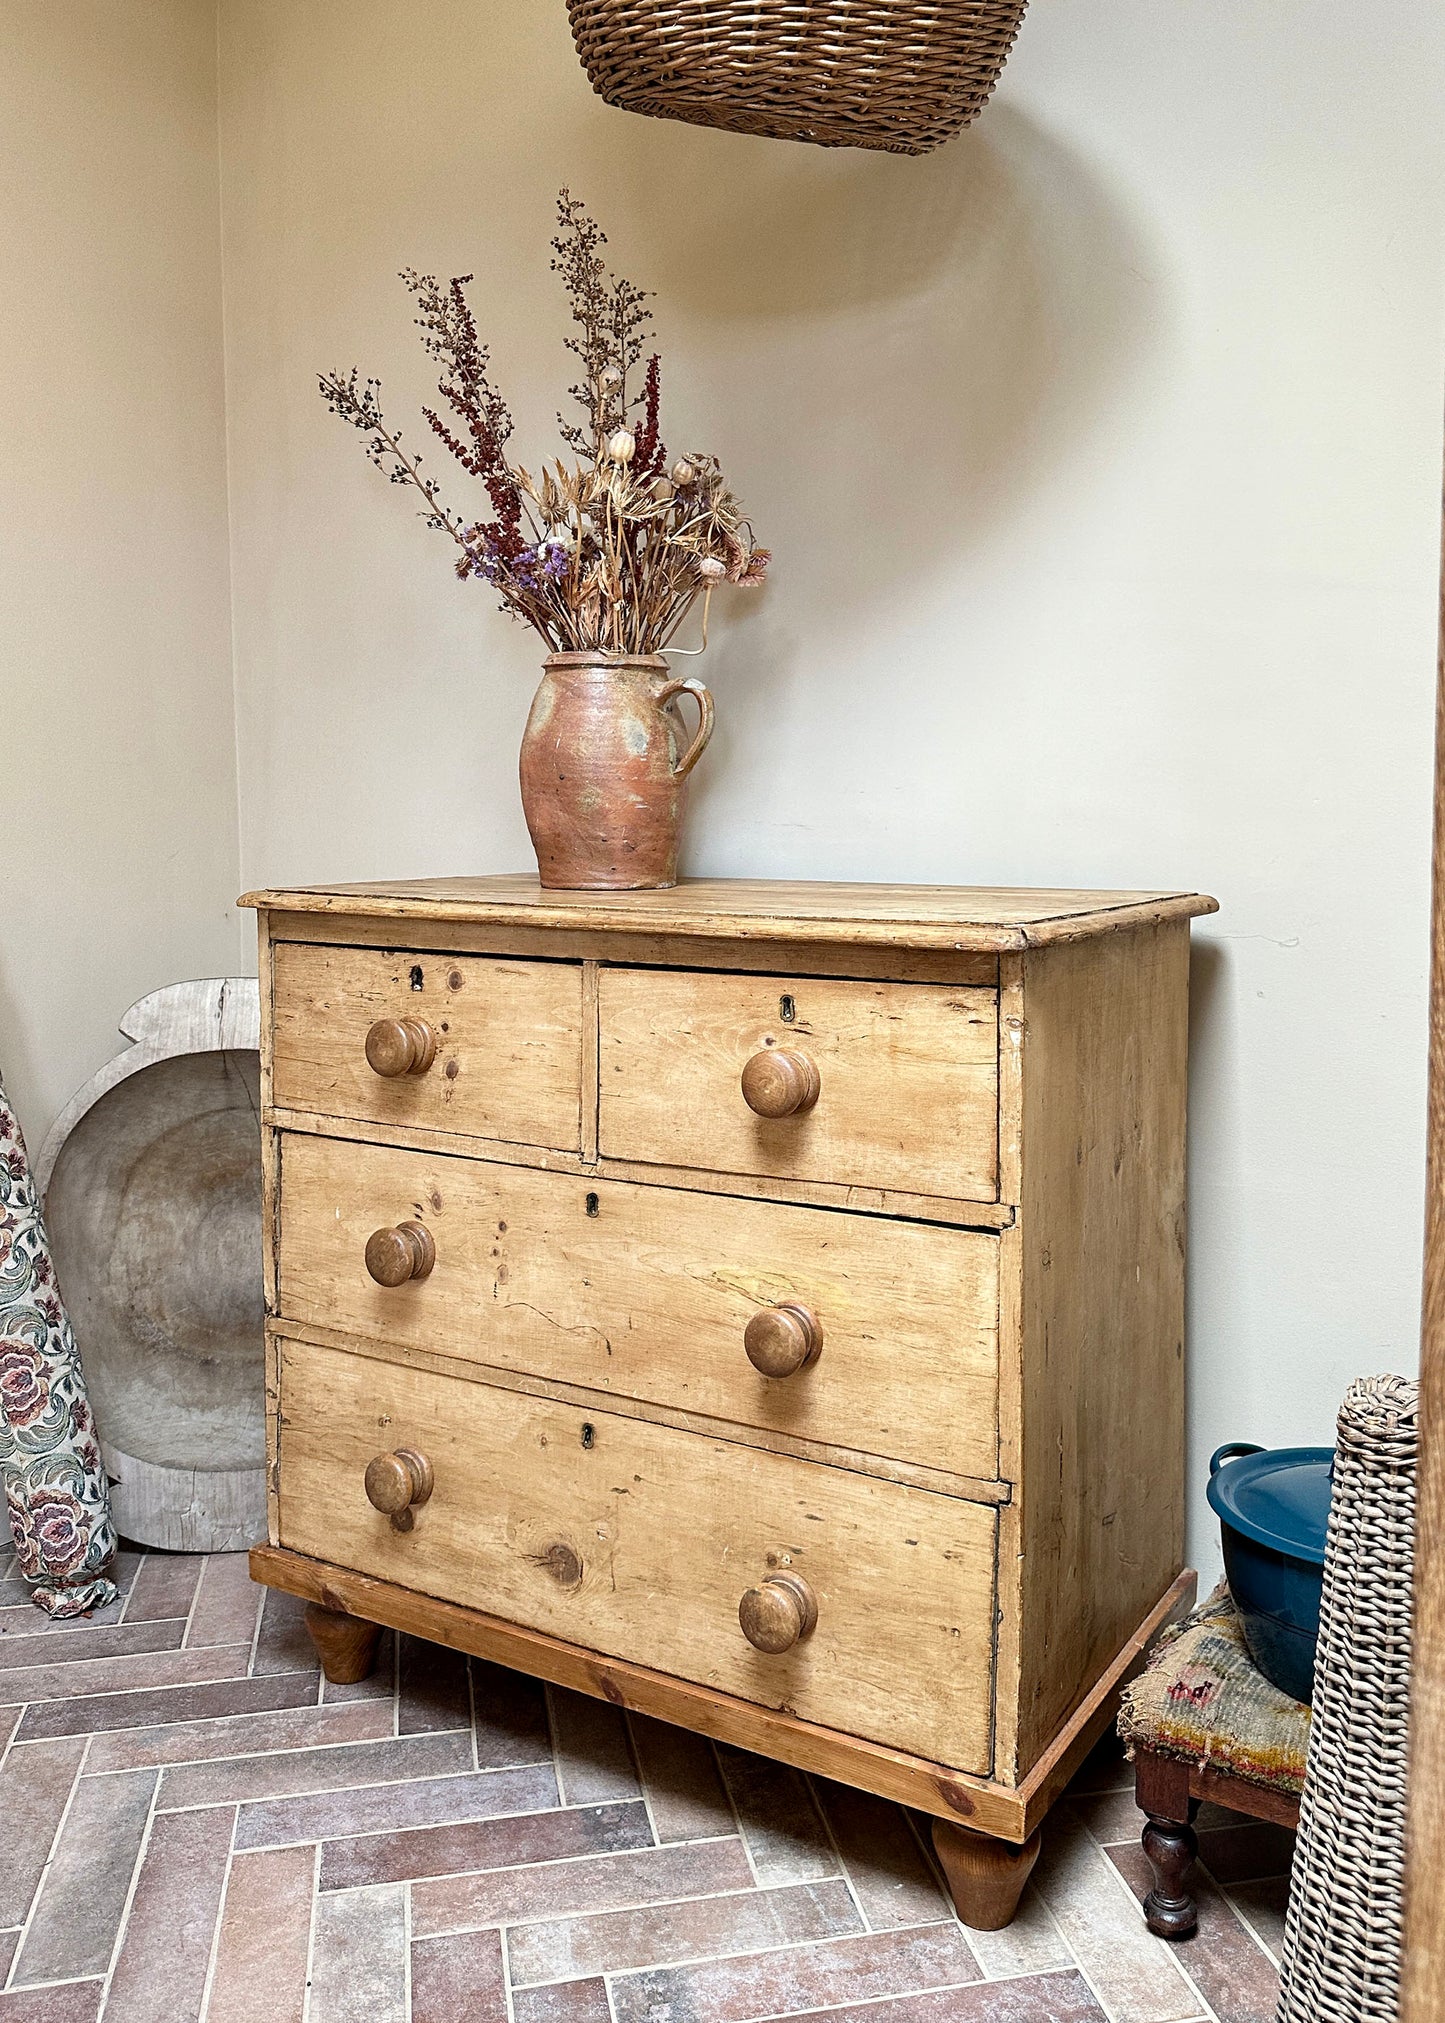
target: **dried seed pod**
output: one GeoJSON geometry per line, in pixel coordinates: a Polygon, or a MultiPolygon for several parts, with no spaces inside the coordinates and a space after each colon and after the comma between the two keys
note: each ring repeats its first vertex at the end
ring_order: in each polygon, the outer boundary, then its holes
{"type": "Polygon", "coordinates": [[[610,364],[604,367],[599,377],[599,383],[605,391],[612,391],[622,384],[623,375],[620,369],[614,364],[610,364]]]}
{"type": "Polygon", "coordinates": [[[607,447],[608,454],[614,462],[624,465],[630,462],[635,454],[636,440],[631,431],[624,428],[616,431],[609,440],[607,447]]]}

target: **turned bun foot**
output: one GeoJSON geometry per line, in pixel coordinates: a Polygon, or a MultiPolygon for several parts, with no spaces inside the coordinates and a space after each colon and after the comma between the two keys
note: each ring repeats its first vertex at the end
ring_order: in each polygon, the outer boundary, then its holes
{"type": "Polygon", "coordinates": [[[1142,1847],[1153,1871],[1154,1885],[1143,1903],[1147,1928],[1159,1937],[1174,1940],[1190,1937],[1197,1931],[1197,1905],[1187,1886],[1197,1854],[1197,1840],[1192,1824],[1151,1815],[1142,1833],[1142,1847]]]}
{"type": "Polygon", "coordinates": [[[932,1824],[933,1844],[960,1920],[973,1929],[988,1931],[1001,1929],[1011,1922],[1040,1851],[1041,1834],[1038,1830],[1022,1846],[995,1839],[934,1817],[932,1824]]]}
{"type": "Polygon", "coordinates": [[[335,1684],[356,1683],[366,1678],[372,1671],[381,1634],[380,1626],[309,1602],[305,1609],[305,1623],[320,1660],[326,1679],[335,1684]]]}

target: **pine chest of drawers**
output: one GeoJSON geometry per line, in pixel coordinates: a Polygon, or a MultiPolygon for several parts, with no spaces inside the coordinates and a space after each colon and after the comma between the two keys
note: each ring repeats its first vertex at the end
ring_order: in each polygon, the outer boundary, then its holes
{"type": "Polygon", "coordinates": [[[267,1269],[270,1543],[252,1554],[255,1577],[303,1596],[329,1674],[362,1676],[387,1623],[902,1800],[926,1810],[961,1908],[977,1923],[1009,1915],[1045,1810],[1109,1718],[1116,1688],[1192,1586],[1182,1567],[1184,1156],[1189,917],[1214,909],[1201,895],[692,882],[666,892],[586,895],[501,878],[260,893],[267,1269]]]}

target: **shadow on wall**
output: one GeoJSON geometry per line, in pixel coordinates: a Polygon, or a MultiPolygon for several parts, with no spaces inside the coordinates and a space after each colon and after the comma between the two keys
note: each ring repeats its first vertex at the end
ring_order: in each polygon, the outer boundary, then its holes
{"type": "MultiPolygon", "coordinates": [[[[765,540],[779,536],[790,594],[730,603],[708,658],[709,680],[726,694],[716,758],[698,785],[707,798],[727,771],[729,727],[775,717],[796,670],[832,628],[887,629],[890,616],[928,608],[933,580],[966,597],[969,574],[997,568],[982,550],[1026,540],[1029,503],[1084,453],[1098,457],[1110,418],[1157,375],[1171,315],[1160,255],[1095,167],[1021,109],[996,103],[975,130],[920,160],[715,136],[619,114],[583,129],[598,158],[576,172],[604,189],[619,260],[657,289],[664,325],[679,324],[672,351],[690,342],[684,319],[741,362],[725,393],[728,409],[727,467],[737,472],[765,540]]],[[[896,683],[896,667],[877,656],[879,689],[896,683]]]]}
{"type": "MultiPolygon", "coordinates": [[[[1190,943],[1188,1102],[1186,1205],[1194,1202],[1196,1183],[1217,1171],[1214,1142],[1240,1125],[1233,1113],[1238,1100],[1238,1080],[1228,1071],[1230,955],[1224,944],[1195,934],[1190,943]],[[1208,1129],[1199,1129],[1200,1116],[1208,1116],[1208,1129]]],[[[1191,1529],[1205,1522],[1213,1556],[1201,1568],[1203,1593],[1218,1574],[1219,1556],[1214,1544],[1217,1530],[1205,1507],[1205,1483],[1193,1473],[1192,1459],[1208,1426],[1211,1398],[1201,1395],[1191,1344],[1208,1338],[1211,1330],[1202,1310],[1213,1306],[1201,1276],[1190,1267],[1186,1272],[1185,1354],[1186,1409],[1187,1511],[1191,1529]]],[[[1191,1210],[1189,1236],[1192,1241],[1196,1219],[1191,1210]]]]}
{"type": "Polygon", "coordinates": [[[687,128],[629,117],[625,152],[613,128],[596,126],[588,136],[610,152],[597,168],[622,261],[656,288],[664,321],[681,311],[716,328],[746,366],[754,356],[771,367],[738,386],[786,480],[781,500],[819,527],[819,547],[848,553],[836,585],[866,603],[881,579],[946,559],[1002,521],[1089,436],[1156,347],[1166,312],[1156,262],[1133,221],[1084,160],[1022,111],[999,104],[973,132],[919,160],[750,140],[722,167],[687,128]],[[861,515],[874,568],[858,571],[861,515]],[[858,471],[869,472],[867,497],[857,495],[858,471]]]}

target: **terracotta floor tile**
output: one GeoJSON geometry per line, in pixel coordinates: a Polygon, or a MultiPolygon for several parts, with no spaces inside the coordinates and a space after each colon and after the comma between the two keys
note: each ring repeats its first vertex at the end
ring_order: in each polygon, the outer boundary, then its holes
{"type": "Polygon", "coordinates": [[[472,1719],[466,1655],[405,1635],[398,1644],[398,1734],[405,1735],[443,1731],[467,1726],[472,1719]]]}
{"type": "Polygon", "coordinates": [[[735,1833],[736,1819],[724,1788],[711,1742],[683,1728],[632,1713],[628,1717],[634,1749],[658,1839],[662,1842],[688,1841],[735,1833]]]}
{"type": "Polygon", "coordinates": [[[1111,1728],[1095,1746],[1071,1782],[1069,1792],[1070,1796],[1119,1789],[1133,1789],[1134,1769],[1125,1756],[1123,1743],[1111,1728]]]}
{"type": "Polygon", "coordinates": [[[97,1778],[80,1777],[42,1884],[13,1978],[21,1985],[104,1974],[108,1970],[149,1816],[158,1774],[153,1770],[135,1770],[97,1778]]]}
{"type": "Polygon", "coordinates": [[[1117,1792],[1071,1796],[1067,1802],[1071,1810],[1097,1841],[1104,1845],[1139,1843],[1145,1820],[1135,1804],[1133,1790],[1131,1786],[1117,1792]]]}
{"type": "Polygon", "coordinates": [[[810,1780],[869,1930],[881,1930],[918,1925],[953,1916],[952,1905],[942,1891],[903,1810],[895,1804],[824,1779],[810,1780]]]}
{"type": "Polygon", "coordinates": [[[488,1931],[429,1938],[413,1943],[411,1950],[411,2023],[507,2023],[507,1992],[500,1934],[488,1931]]]}
{"type": "Polygon", "coordinates": [[[1198,1999],[1173,1960],[1168,1945],[1147,1933],[1140,1914],[1109,1857],[1064,1807],[1046,1825],[1043,1849],[1034,1882],[1077,1959],[1115,2023],[1182,2023],[1201,2014],[1198,1999]]]}
{"type": "Polygon", "coordinates": [[[199,1555],[152,1553],[145,1556],[136,1573],[130,1590],[124,1620],[131,1622],[188,1617],[205,1560],[199,1555]]]}
{"type": "Polygon", "coordinates": [[[479,1874],[465,1874],[415,1882],[412,1889],[412,1922],[414,1935],[506,1924],[752,1888],[752,1873],[739,1838],[561,1860],[479,1874]]]}
{"type": "Polygon", "coordinates": [[[538,1813],[558,1804],[555,1775],[549,1766],[539,1765],[444,1778],[414,1779],[242,1805],[236,1835],[236,1847],[252,1848],[492,1819],[506,1815],[538,1813]]]}
{"type": "Polygon", "coordinates": [[[1211,1801],[1206,1801],[1200,1805],[1194,1822],[1197,1830],[1202,1832],[1218,1827],[1232,1826],[1243,1823],[1253,1816],[1244,1814],[1211,1801]]]}
{"type": "Polygon", "coordinates": [[[146,1555],[144,1548],[127,1545],[122,1545],[112,1564],[110,1575],[123,1598],[128,1599],[146,1555]]]}
{"type": "Polygon", "coordinates": [[[394,1633],[388,1629],[383,1634],[379,1642],[373,1670],[365,1679],[347,1684],[322,1680],[321,1697],[325,1704],[344,1704],[362,1700],[394,1698],[396,1690],[397,1641],[394,1633]]]}
{"type": "Polygon", "coordinates": [[[553,1760],[543,1685],[535,1679],[474,1658],[471,1666],[477,1763],[482,1769],[553,1760]]]}
{"type": "Polygon", "coordinates": [[[4,1583],[0,1583],[0,1636],[24,1636],[38,1634],[66,1634],[81,1629],[114,1625],[120,1623],[125,1607],[125,1596],[121,1595],[115,1602],[75,1618],[47,1617],[27,1592],[9,1599],[3,1592],[4,1583]]]}
{"type": "Polygon", "coordinates": [[[739,1955],[856,1933],[864,1929],[852,1897],[841,1877],[822,1882],[712,1896],[513,1927],[508,1934],[509,1968],[514,1987],[739,1955]]]}
{"type": "Polygon", "coordinates": [[[617,2023],[654,2023],[674,2017],[684,2023],[752,2023],[752,2019],[791,2016],[886,1995],[913,1994],[960,1985],[979,1979],[976,1962],[957,1925],[934,1925],[917,1932],[895,1932],[819,1942],[741,1958],[720,1959],[692,1966],[658,1969],[614,1979],[610,1985],[617,2023]]]}
{"type": "Polygon", "coordinates": [[[27,1916],[85,1753],[82,1739],[12,1746],[0,1770],[0,1819],[5,1823],[0,1838],[0,1928],[20,1926],[27,1916]]]}
{"type": "Polygon", "coordinates": [[[186,1642],[188,1648],[240,1644],[249,1648],[255,1635],[258,1614],[266,1590],[251,1581],[246,1552],[211,1554],[205,1565],[192,1611],[186,1642]]]}
{"type": "Polygon", "coordinates": [[[513,2023],[612,2023],[612,2014],[608,2001],[605,1983],[601,1980],[587,1980],[513,1992],[513,2023]]]}
{"type": "Polygon", "coordinates": [[[1284,1940],[1285,1920],[1290,1887],[1288,1877],[1276,1877],[1238,1885],[1226,1891],[1226,1895],[1269,1951],[1278,1965],[1281,1958],[1284,1940]]]}
{"type": "MultiPolygon", "coordinates": [[[[1204,1874],[1196,1873],[1194,1887],[1200,1924],[1196,1938],[1178,1946],[1179,1965],[1216,2014],[1230,2023],[1274,2023],[1279,1997],[1279,1976],[1274,1964],[1250,1932],[1240,1922],[1222,1894],[1204,1874]]],[[[1141,1905],[1152,1883],[1152,1872],[1142,1849],[1120,1846],[1110,1853],[1141,1905]]]]}
{"type": "Polygon", "coordinates": [[[279,1711],[246,1712],[217,1718],[193,1718],[177,1721],[161,1715],[156,1726],[124,1728],[95,1735],[87,1762],[88,1772],[155,1764],[174,1764],[308,1751],[313,1748],[390,1737],[392,1728],[391,1709],[380,1702],[333,1708],[314,1706],[315,1682],[300,1681],[308,1703],[300,1706],[287,1699],[297,1675],[287,1681],[255,1682],[267,1698],[274,1698],[281,1687],[284,1697],[279,1711]]]}
{"type": "MultiPolygon", "coordinates": [[[[341,1746],[284,1749],[284,1745],[270,1753],[240,1755],[207,1762],[181,1764],[165,1771],[157,1804],[161,1810],[222,1802],[269,1799],[404,1780],[462,1775],[472,1770],[472,1740],[466,1731],[444,1734],[362,1741],[341,1746]]],[[[343,1719],[341,1710],[318,1709],[317,1713],[325,1722],[343,1719]]],[[[297,1720],[298,1715],[254,1718],[297,1720]]],[[[376,1703],[357,1703],[363,1709],[376,1703]]]]}
{"type": "Polygon", "coordinates": [[[1215,1880],[1224,1886],[1288,1874],[1294,1856],[1295,1834],[1289,1829],[1260,1820],[1242,1820],[1228,1826],[1198,1832],[1199,1856],[1215,1880]]]}
{"type": "Polygon", "coordinates": [[[234,1814],[231,1808],[220,1808],[159,1816],[154,1821],[138,1875],[106,2002],[106,2023],[195,2023],[199,2017],[224,1886],[234,1814]]]}
{"type": "Polygon", "coordinates": [[[11,1691],[8,1676],[15,1667],[34,1670],[54,1664],[124,1657],[179,1650],[185,1630],[184,1621],[162,1621],[107,1625],[78,1619],[48,1623],[36,1611],[33,1628],[20,1635],[12,1631],[0,1636],[0,1691],[11,1691]]]}
{"type": "Polygon", "coordinates": [[[104,1987],[103,1980],[90,1980],[46,1988],[0,1993],[0,2023],[95,2023],[104,1987]]]}
{"type": "Polygon", "coordinates": [[[547,1691],[556,1764],[564,1801],[568,1804],[595,1804],[641,1796],[641,1785],[631,1751],[623,1712],[605,1701],[551,1686],[547,1691]]]}
{"type": "Polygon", "coordinates": [[[408,2023],[405,1888],[399,1885],[318,1898],[315,1909],[308,2023],[408,2023]]]}
{"type": "Polygon", "coordinates": [[[69,1661],[59,1658],[17,1667],[0,1675],[7,1698],[32,1705],[56,1699],[76,1703],[78,1697],[243,1678],[248,1654],[241,1646],[198,1651],[172,1649],[131,1656],[97,1656],[69,1661]]]}
{"type": "Polygon", "coordinates": [[[279,1589],[262,1589],[260,1593],[262,1611],[257,1635],[253,1672],[255,1676],[267,1676],[296,1671],[319,1671],[319,1659],[304,1622],[305,1602],[279,1589]]]}
{"type": "Polygon", "coordinates": [[[956,1990],[906,1996],[842,2008],[801,2012],[790,2023],[1108,2023],[1108,2018],[1077,1969],[998,1982],[977,1983],[956,1990]]]}
{"type": "Polygon", "coordinates": [[[588,1853],[600,1853],[645,1845],[651,1838],[644,1805],[637,1802],[594,1808],[574,1808],[478,1823],[381,1834],[328,1842],[323,1846],[322,1889],[332,1890],[547,1861],[588,1853]]]}
{"type": "Polygon", "coordinates": [[[218,1683],[195,1686],[174,1686],[53,1701],[28,1707],[20,1724],[19,1739],[79,1735],[113,1729],[211,1719],[222,1716],[298,1707],[316,1701],[315,1675],[292,1674],[273,1679],[228,1679],[218,1683]]]}
{"type": "Polygon", "coordinates": [[[971,1948],[978,1957],[982,1971],[990,1979],[1003,1979],[1015,1976],[1038,1976],[1075,1965],[1074,1956],[1037,1889],[1031,1885],[1025,1890],[1013,1922],[1000,1931],[986,1932],[965,1927],[971,1948]]]}
{"type": "Polygon", "coordinates": [[[230,1864],[205,2023],[302,2023],[306,1992],[316,1854],[309,1846],[237,1855],[230,1864]]]}
{"type": "Polygon", "coordinates": [[[820,1879],[839,1872],[839,1863],[803,1775],[790,1767],[726,1746],[718,1751],[719,1761],[759,1883],[765,1885],[820,1879]]]}

